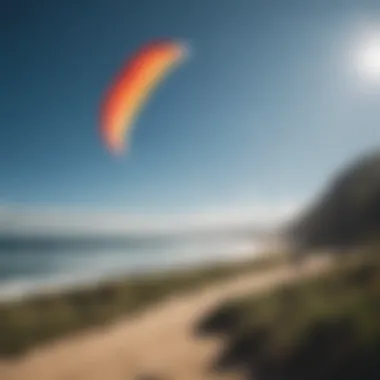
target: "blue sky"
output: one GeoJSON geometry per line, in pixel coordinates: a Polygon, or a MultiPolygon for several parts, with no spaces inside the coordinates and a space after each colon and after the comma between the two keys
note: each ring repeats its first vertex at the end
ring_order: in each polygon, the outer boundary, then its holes
{"type": "Polygon", "coordinates": [[[37,209],[104,210],[131,215],[150,215],[223,213],[226,209],[253,215],[259,207],[274,213],[277,206],[283,209],[313,196],[319,191],[328,177],[344,162],[378,143],[379,96],[376,86],[365,92],[353,68],[353,53],[366,38],[368,30],[380,30],[380,4],[374,1],[294,0],[123,0],[31,1],[14,0],[0,2],[0,174],[0,200],[4,209],[37,209]],[[142,44],[158,37],[178,38],[188,42],[192,52],[189,60],[172,74],[155,92],[138,119],[132,135],[132,148],[127,156],[117,160],[108,153],[99,139],[99,105],[110,81],[128,56],[142,44]]]}

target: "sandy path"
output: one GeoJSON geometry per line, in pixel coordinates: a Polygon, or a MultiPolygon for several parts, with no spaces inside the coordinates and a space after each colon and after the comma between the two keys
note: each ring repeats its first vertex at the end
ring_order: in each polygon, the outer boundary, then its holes
{"type": "Polygon", "coordinates": [[[312,259],[299,274],[284,267],[263,273],[247,275],[224,282],[222,285],[214,286],[185,297],[171,299],[135,318],[129,318],[119,323],[100,330],[89,332],[60,341],[53,345],[37,350],[14,362],[0,362],[0,380],[120,380],[137,379],[136,375],[147,372],[162,375],[164,379],[189,380],[218,379],[233,379],[232,375],[228,377],[210,373],[207,368],[218,351],[218,342],[212,339],[201,339],[194,336],[192,330],[195,322],[210,309],[223,299],[248,292],[264,290],[271,286],[275,286],[300,276],[306,276],[319,273],[327,265],[324,259],[312,259]]]}

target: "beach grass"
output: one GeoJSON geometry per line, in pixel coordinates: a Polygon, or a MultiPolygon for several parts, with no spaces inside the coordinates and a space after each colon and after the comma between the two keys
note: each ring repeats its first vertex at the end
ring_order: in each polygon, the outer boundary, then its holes
{"type": "Polygon", "coordinates": [[[35,347],[40,346],[64,336],[96,326],[106,324],[140,311],[170,296],[183,294],[209,284],[238,275],[268,269],[281,264],[284,260],[283,255],[274,255],[268,254],[262,258],[226,263],[210,264],[201,268],[171,270],[150,274],[130,276],[126,278],[105,282],[84,288],[78,288],[47,294],[34,295],[21,300],[16,300],[0,303],[0,356],[5,357],[20,355],[35,347]]]}
{"type": "Polygon", "coordinates": [[[219,370],[234,369],[242,369],[249,379],[337,379],[374,380],[380,378],[380,255],[366,256],[348,260],[344,257],[323,275],[287,285],[266,294],[246,296],[238,299],[232,299],[218,307],[199,324],[198,329],[204,334],[218,334],[224,341],[225,345],[222,353],[215,363],[215,368],[219,370]]]}

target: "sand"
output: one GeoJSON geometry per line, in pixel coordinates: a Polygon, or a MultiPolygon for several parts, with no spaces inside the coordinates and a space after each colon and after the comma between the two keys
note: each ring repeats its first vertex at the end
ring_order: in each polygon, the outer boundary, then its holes
{"type": "Polygon", "coordinates": [[[210,365],[220,349],[220,343],[214,338],[201,338],[193,333],[194,326],[208,311],[226,298],[242,295],[249,292],[259,292],[281,284],[304,276],[315,275],[324,270],[328,264],[325,258],[311,258],[302,269],[297,271],[288,267],[277,268],[270,271],[237,277],[189,295],[170,299],[134,318],[129,318],[110,326],[69,337],[34,351],[23,357],[13,361],[0,361],[0,380],[121,380],[138,379],[141,374],[154,374],[159,379],[197,380],[210,379],[231,380],[240,378],[238,374],[217,374],[210,371],[210,365]]]}

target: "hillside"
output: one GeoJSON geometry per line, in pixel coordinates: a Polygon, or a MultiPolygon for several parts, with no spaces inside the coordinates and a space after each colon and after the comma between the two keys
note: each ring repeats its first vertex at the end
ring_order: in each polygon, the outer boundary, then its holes
{"type": "Polygon", "coordinates": [[[343,249],[349,246],[356,246],[376,236],[380,231],[380,149],[361,157],[344,168],[326,187],[320,198],[299,217],[289,230],[291,236],[295,242],[305,248],[328,247],[343,249]]]}
{"type": "Polygon", "coordinates": [[[380,378],[380,310],[379,306],[380,284],[380,263],[378,257],[369,255],[356,260],[349,260],[334,266],[319,276],[294,283],[290,283],[263,294],[252,294],[237,298],[233,298],[219,305],[198,324],[198,332],[206,338],[217,337],[223,343],[222,348],[214,360],[213,367],[216,373],[222,373],[234,370],[244,373],[244,380],[301,379],[316,380],[374,380],[380,378]]]}

